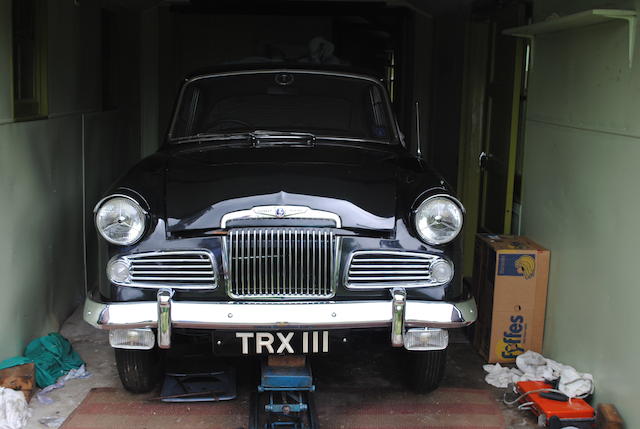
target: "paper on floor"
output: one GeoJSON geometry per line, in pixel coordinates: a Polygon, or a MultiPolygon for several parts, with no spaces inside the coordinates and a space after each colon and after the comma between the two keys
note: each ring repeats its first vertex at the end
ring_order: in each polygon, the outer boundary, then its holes
{"type": "Polygon", "coordinates": [[[19,391],[15,391],[11,389],[0,387],[0,429],[20,429],[24,427],[31,414],[31,413],[23,393],[19,391]]]}
{"type": "Polygon", "coordinates": [[[75,369],[71,369],[66,375],[59,377],[56,383],[48,386],[42,389],[37,393],[36,392],[36,397],[40,403],[45,404],[50,404],[54,402],[47,394],[53,390],[58,389],[64,387],[67,381],[74,379],[82,379],[91,377],[91,373],[86,370],[85,364],[82,364],[79,368],[75,369]]]}
{"type": "Polygon", "coordinates": [[[555,380],[559,379],[559,384],[558,389],[568,396],[575,397],[586,395],[593,392],[593,379],[592,374],[580,373],[570,366],[562,364],[550,359],[546,358],[540,354],[532,351],[527,351],[516,358],[516,368],[503,367],[499,364],[482,366],[487,373],[485,379],[487,383],[499,388],[505,388],[511,383],[530,380],[534,381],[551,380],[555,380]]]}

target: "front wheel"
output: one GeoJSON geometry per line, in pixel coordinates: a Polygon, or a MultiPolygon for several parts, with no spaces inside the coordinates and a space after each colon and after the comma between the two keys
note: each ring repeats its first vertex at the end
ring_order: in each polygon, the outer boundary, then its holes
{"type": "Polygon", "coordinates": [[[446,368],[446,349],[440,350],[417,352],[408,352],[410,362],[408,366],[409,373],[408,376],[409,382],[413,390],[418,393],[428,393],[438,388],[444,376],[446,368]]]}
{"type": "Polygon", "coordinates": [[[125,389],[133,393],[145,393],[153,390],[159,380],[160,374],[160,358],[158,350],[140,350],[114,349],[117,367],[120,379],[125,389]]]}

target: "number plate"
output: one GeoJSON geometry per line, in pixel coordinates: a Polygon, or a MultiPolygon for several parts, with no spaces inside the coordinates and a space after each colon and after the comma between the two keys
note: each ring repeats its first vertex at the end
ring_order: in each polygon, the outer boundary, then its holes
{"type": "Polygon", "coordinates": [[[241,354],[245,355],[262,354],[320,354],[329,352],[331,341],[329,331],[290,331],[268,332],[219,332],[214,333],[214,350],[219,353],[228,354],[241,354]]]}

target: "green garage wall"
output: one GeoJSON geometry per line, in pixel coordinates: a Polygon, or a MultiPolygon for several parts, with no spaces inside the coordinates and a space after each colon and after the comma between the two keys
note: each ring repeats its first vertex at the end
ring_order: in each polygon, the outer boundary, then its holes
{"type": "MultiPolygon", "coordinates": [[[[119,86],[121,93],[119,108],[107,111],[102,110],[101,10],[93,4],[76,6],[70,1],[48,0],[47,72],[48,76],[49,116],[45,119],[14,123],[12,118],[11,19],[11,0],[0,0],[0,327],[0,359],[20,354],[28,341],[58,328],[60,324],[81,301],[86,282],[92,283],[98,274],[96,259],[99,251],[91,220],[91,210],[99,196],[114,178],[139,157],[139,116],[136,56],[134,49],[123,48],[120,57],[121,61],[131,60],[130,66],[121,69],[121,75],[131,74],[119,86]],[[87,232],[86,244],[83,233],[86,226],[87,232]]],[[[122,32],[114,37],[120,38],[123,46],[136,46],[137,20],[117,11],[122,32]]]]}
{"type": "MultiPolygon", "coordinates": [[[[619,21],[541,36],[536,39],[533,67],[531,71],[524,154],[523,233],[551,249],[552,254],[544,351],[549,357],[572,365],[581,371],[593,373],[596,381],[596,402],[615,402],[630,428],[640,427],[640,410],[637,397],[640,374],[637,367],[640,345],[635,316],[640,302],[640,277],[638,273],[640,249],[640,166],[640,50],[637,50],[633,68],[628,67],[627,26],[619,21]]],[[[596,7],[636,8],[639,3],[623,2],[567,1],[536,0],[534,4],[535,19],[540,21],[555,11],[564,14],[596,7]]]]}

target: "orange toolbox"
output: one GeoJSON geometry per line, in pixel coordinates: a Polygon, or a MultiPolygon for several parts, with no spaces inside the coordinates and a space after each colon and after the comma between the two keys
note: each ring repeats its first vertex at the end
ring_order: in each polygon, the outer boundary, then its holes
{"type": "Polygon", "coordinates": [[[582,429],[591,429],[595,427],[595,411],[587,402],[579,398],[569,398],[559,393],[543,391],[554,388],[551,384],[541,381],[522,381],[516,383],[516,388],[519,394],[524,395],[520,400],[521,405],[521,409],[528,408],[538,417],[538,423],[551,429],[558,429],[568,427],[574,427],[582,429]]]}

